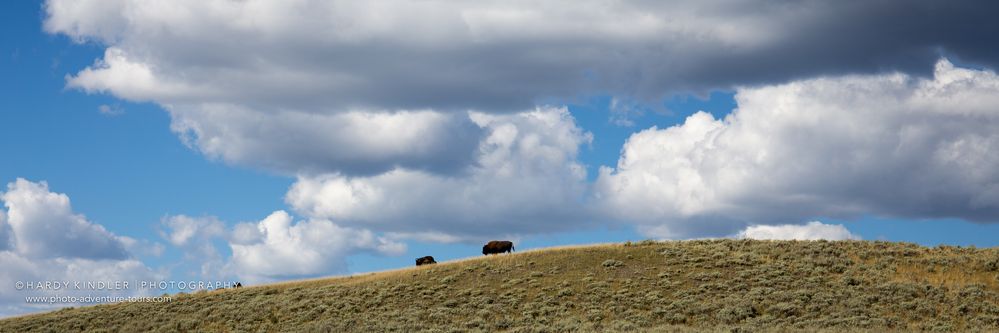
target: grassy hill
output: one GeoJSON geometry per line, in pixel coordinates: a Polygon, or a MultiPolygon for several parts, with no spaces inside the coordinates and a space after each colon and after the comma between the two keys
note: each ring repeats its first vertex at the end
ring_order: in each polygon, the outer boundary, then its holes
{"type": "Polygon", "coordinates": [[[169,303],[112,304],[69,309],[0,321],[0,332],[58,331],[251,332],[305,331],[322,332],[425,331],[429,332],[688,331],[921,331],[999,331],[999,248],[981,249],[943,246],[930,248],[904,243],[856,241],[832,242],[725,240],[651,242],[547,249],[476,258],[357,276],[312,280],[181,295],[169,303]]]}

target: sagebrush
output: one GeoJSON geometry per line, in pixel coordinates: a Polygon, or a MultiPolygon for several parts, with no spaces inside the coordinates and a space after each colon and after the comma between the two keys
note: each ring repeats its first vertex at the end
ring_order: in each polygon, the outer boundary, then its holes
{"type": "Polygon", "coordinates": [[[169,303],[113,304],[76,308],[0,321],[1,332],[287,332],[433,332],[726,331],[999,331],[999,250],[944,246],[929,248],[907,243],[856,241],[795,241],[699,240],[660,242],[647,241],[617,245],[558,248],[476,258],[358,276],[321,279],[182,295],[169,303]]]}

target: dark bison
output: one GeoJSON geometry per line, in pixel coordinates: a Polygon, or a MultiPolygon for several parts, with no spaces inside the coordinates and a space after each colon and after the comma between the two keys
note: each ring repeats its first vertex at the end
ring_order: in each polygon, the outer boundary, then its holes
{"type": "Polygon", "coordinates": [[[482,253],[485,254],[483,255],[505,253],[514,251],[514,246],[512,242],[508,241],[491,241],[483,246],[482,253]]]}
{"type": "Polygon", "coordinates": [[[243,285],[239,282],[235,282],[237,283],[232,287],[235,288],[241,288],[242,286],[243,285]]]}
{"type": "Polygon", "coordinates": [[[436,262],[432,256],[424,256],[426,257],[417,258],[416,261],[416,265],[418,266],[430,264],[436,264],[436,262]]]}

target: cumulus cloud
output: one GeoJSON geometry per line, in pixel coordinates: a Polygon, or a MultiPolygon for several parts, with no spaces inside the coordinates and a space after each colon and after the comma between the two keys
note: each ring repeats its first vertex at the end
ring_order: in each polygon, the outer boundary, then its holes
{"type": "Polygon", "coordinates": [[[733,233],[748,224],[768,224],[821,217],[853,217],[865,214],[914,218],[955,218],[984,222],[999,222],[999,156],[990,152],[999,151],[999,77],[992,71],[956,68],[944,59],[937,63],[934,77],[925,79],[899,74],[830,77],[797,81],[780,85],[739,89],[735,98],[739,107],[721,121],[702,111],[687,118],[683,124],[664,129],[653,128],[634,134],[625,145],[616,169],[601,168],[596,191],[607,212],[623,219],[637,222],[645,232],[676,237],[733,233]]]}
{"type": "Polygon", "coordinates": [[[0,196],[7,210],[7,222],[13,235],[15,251],[21,255],[32,258],[55,257],[70,257],[94,259],[125,259],[128,255],[120,238],[107,231],[103,226],[89,222],[84,216],[73,212],[67,195],[50,192],[46,182],[37,183],[18,178],[16,181],[7,185],[7,191],[0,196]]]}
{"type": "MultiPolygon", "coordinates": [[[[302,216],[404,237],[451,240],[485,234],[555,231],[596,215],[579,203],[588,200],[583,168],[575,160],[577,146],[590,139],[574,126],[548,127],[536,119],[567,119],[542,112],[516,113],[544,102],[605,93],[620,101],[647,101],[674,94],[738,87],[739,111],[722,121],[700,112],[678,127],[645,130],[629,139],[618,167],[600,173],[595,198],[612,217],[637,223],[644,232],[682,237],[734,233],[751,224],[850,216],[865,213],[911,217],[954,217],[980,221],[994,221],[998,191],[994,185],[994,89],[991,72],[962,70],[943,62],[935,72],[928,70],[941,53],[994,69],[999,55],[987,42],[999,29],[990,15],[999,5],[988,2],[886,1],[877,2],[765,1],[495,1],[455,2],[397,0],[388,2],[179,0],[166,2],[47,0],[45,31],[107,46],[101,60],[66,77],[68,87],[161,105],[171,114],[172,128],[190,146],[213,158],[298,177],[285,201],[302,216]]],[[[636,109],[620,103],[609,121],[626,126],[636,109]]],[[[242,226],[232,240],[266,239],[242,226]]]]}
{"type": "Polygon", "coordinates": [[[244,235],[231,241],[232,257],[228,268],[242,279],[248,281],[269,281],[281,278],[298,277],[344,272],[346,267],[346,256],[359,251],[368,251],[390,255],[398,255],[405,252],[405,245],[380,237],[376,237],[371,231],[340,227],[328,220],[312,219],[293,223],[293,217],[284,211],[276,211],[258,223],[251,224],[245,223],[236,229],[243,233],[251,233],[255,231],[256,235],[244,235]]]}
{"type": "Polygon", "coordinates": [[[197,271],[186,272],[191,276],[209,280],[223,280],[229,276],[225,270],[225,258],[217,249],[214,243],[216,238],[227,238],[228,232],[223,222],[214,217],[209,216],[201,217],[192,217],[184,215],[167,216],[161,220],[161,225],[166,229],[161,231],[161,236],[174,246],[182,250],[184,254],[184,262],[178,266],[182,267],[197,264],[197,271]]]}
{"type": "Polygon", "coordinates": [[[803,225],[754,225],[748,227],[737,235],[738,238],[743,238],[767,240],[858,240],[862,238],[852,233],[842,225],[838,224],[825,224],[817,221],[813,221],[803,225]]]}
{"type": "Polygon", "coordinates": [[[385,255],[400,255],[406,251],[405,245],[389,237],[381,237],[368,230],[355,228],[343,227],[324,219],[311,219],[295,222],[293,217],[285,211],[276,211],[260,221],[237,223],[230,228],[214,216],[194,217],[183,215],[165,217],[161,222],[164,229],[160,235],[184,254],[184,261],[173,268],[184,270],[184,276],[206,280],[228,280],[237,279],[246,283],[260,283],[292,278],[313,277],[346,272],[347,264],[346,257],[355,253],[367,252],[385,255]],[[232,254],[226,254],[219,250],[219,246],[228,246],[232,254]]]}
{"type": "Polygon", "coordinates": [[[235,105],[208,105],[168,107],[173,120],[172,129],[183,137],[190,146],[197,148],[206,155],[237,164],[248,165],[279,171],[289,174],[304,173],[340,172],[365,175],[381,173],[395,167],[425,170],[440,173],[454,173],[470,163],[481,135],[481,130],[467,116],[428,111],[372,112],[353,112],[330,114],[287,111],[276,113],[260,112],[235,105]]]}
{"type": "Polygon", "coordinates": [[[990,15],[997,5],[987,1],[956,2],[918,1],[848,2],[788,1],[617,1],[402,1],[374,2],[322,1],[171,1],[167,2],[50,0],[45,3],[45,30],[81,40],[93,40],[109,46],[102,61],[70,77],[70,85],[90,91],[105,91],[126,99],[176,103],[187,101],[244,103],[254,107],[274,106],[313,109],[317,106],[334,106],[338,109],[451,109],[516,110],[533,106],[538,98],[573,96],[593,90],[647,96],[740,84],[774,82],[820,74],[876,71],[889,68],[917,71],[932,63],[942,50],[966,59],[993,65],[999,60],[994,49],[979,42],[999,32],[990,15]]]}
{"type": "Polygon", "coordinates": [[[133,288],[126,290],[93,291],[87,290],[17,290],[14,286],[17,281],[131,281],[163,279],[164,275],[149,268],[130,254],[126,249],[145,247],[145,243],[110,233],[100,225],[89,222],[83,216],[72,212],[68,196],[50,191],[46,183],[19,179],[7,185],[7,191],[0,196],[7,211],[0,210],[0,238],[10,242],[6,247],[0,247],[0,285],[7,286],[0,289],[0,317],[34,311],[51,309],[67,304],[27,304],[24,296],[75,296],[94,295],[127,296],[152,294],[154,290],[133,288]]]}
{"type": "MultiPolygon", "coordinates": [[[[479,1],[469,2],[396,0],[387,2],[182,0],[163,2],[136,1],[50,0],[45,3],[44,31],[107,46],[103,57],[90,66],[67,76],[67,86],[91,93],[107,93],[123,99],[156,102],[171,112],[174,130],[205,155],[237,164],[264,168],[289,175],[331,173],[369,177],[398,167],[448,175],[467,168],[481,137],[464,112],[506,113],[532,108],[541,101],[564,100],[596,93],[644,102],[678,93],[725,89],[736,85],[775,82],[823,74],[899,70],[923,73],[942,51],[991,67],[999,57],[985,41],[999,32],[990,14],[997,5],[990,2],[886,1],[879,2],[697,1],[479,1]]],[[[611,122],[630,125],[630,115],[615,113],[611,122]]]]}
{"type": "Polygon", "coordinates": [[[211,238],[219,236],[224,236],[226,232],[224,224],[215,217],[192,217],[184,215],[176,215],[164,218],[161,222],[167,229],[162,235],[174,246],[185,246],[207,238],[211,238]]]}
{"type": "Polygon", "coordinates": [[[425,239],[454,240],[463,237],[553,231],[577,227],[587,219],[586,198],[586,170],[576,159],[579,146],[590,142],[592,135],[575,126],[575,121],[565,108],[540,108],[532,111],[508,115],[472,114],[470,118],[487,133],[479,145],[473,168],[458,175],[444,176],[400,168],[375,176],[355,177],[333,174],[299,178],[286,195],[286,202],[300,214],[318,218],[328,218],[341,223],[425,239]]]}

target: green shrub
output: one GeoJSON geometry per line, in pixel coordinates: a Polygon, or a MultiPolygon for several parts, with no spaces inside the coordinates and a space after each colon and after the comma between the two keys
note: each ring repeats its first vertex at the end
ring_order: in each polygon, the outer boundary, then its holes
{"type": "Polygon", "coordinates": [[[604,267],[611,268],[615,268],[623,266],[625,264],[621,261],[612,259],[608,259],[604,261],[600,264],[604,267]]]}
{"type": "Polygon", "coordinates": [[[717,311],[716,317],[722,322],[729,324],[737,323],[749,318],[755,317],[759,314],[751,304],[741,303],[743,304],[735,304],[727,306],[717,311]]]}

